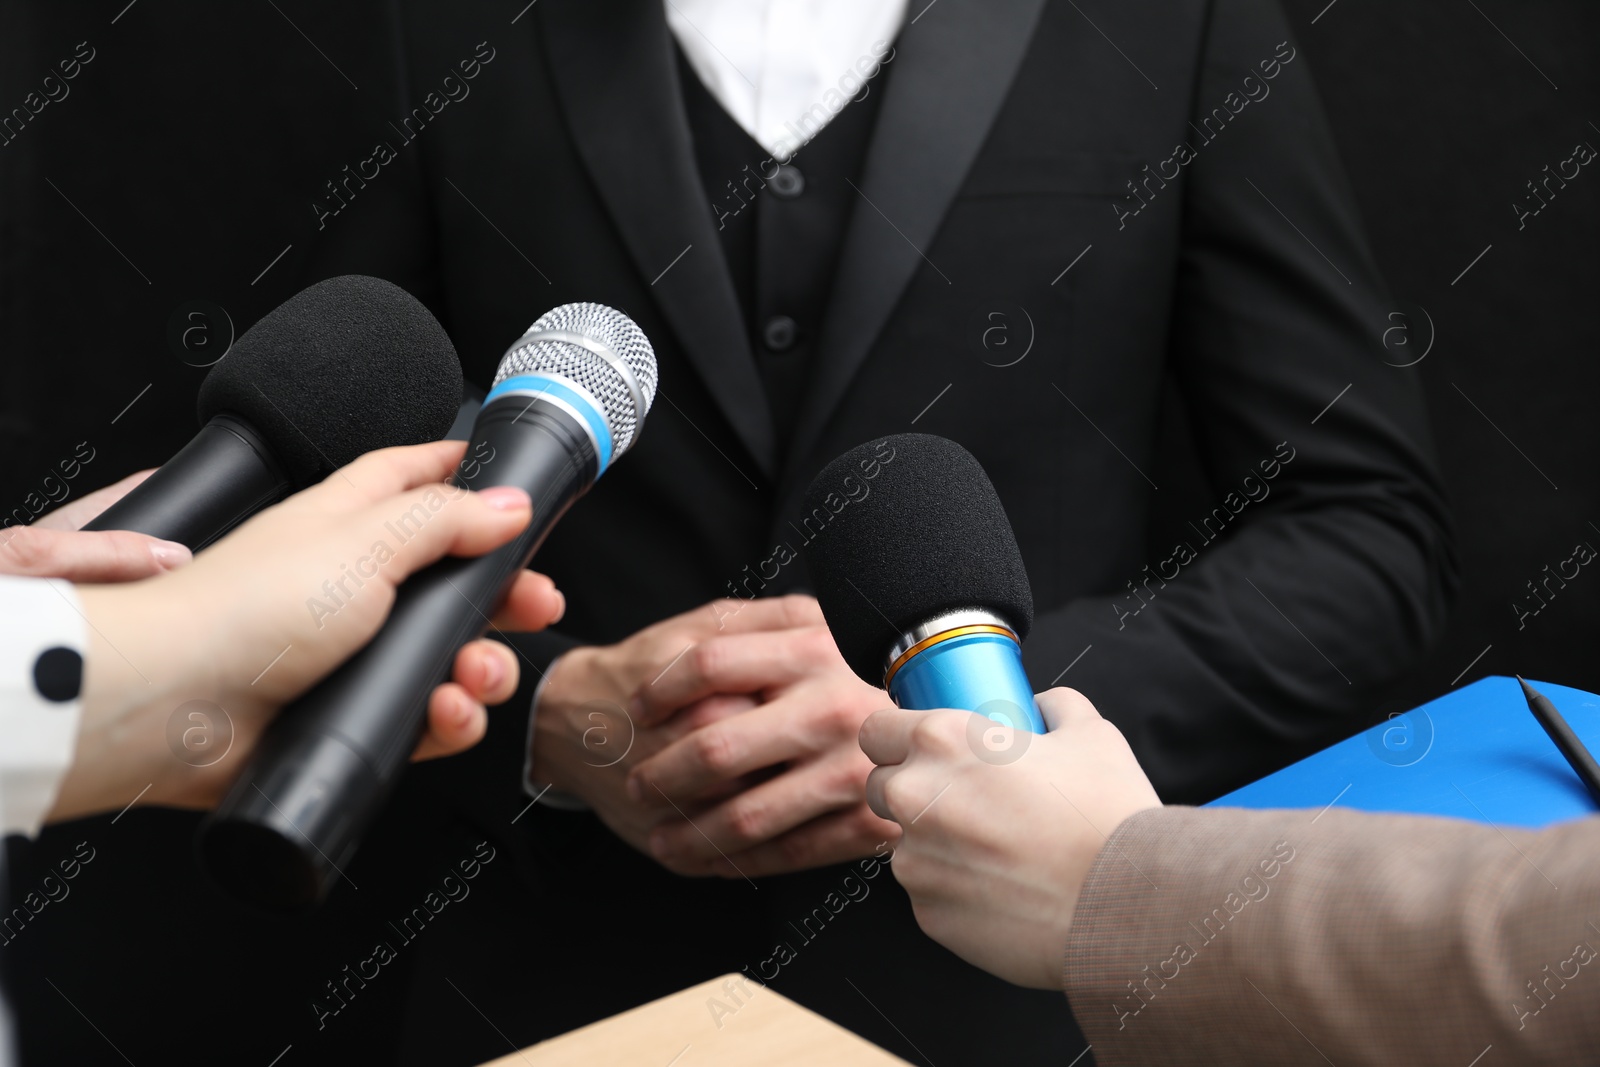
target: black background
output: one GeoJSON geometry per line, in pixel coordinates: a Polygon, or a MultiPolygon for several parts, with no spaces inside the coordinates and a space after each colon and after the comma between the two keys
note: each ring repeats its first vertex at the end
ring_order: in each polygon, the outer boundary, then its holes
{"type": "MultiPolygon", "coordinates": [[[[1464,589],[1445,639],[1372,713],[1372,721],[1484,675],[1511,673],[1600,691],[1600,575],[1588,567],[1520,630],[1513,603],[1584,540],[1600,546],[1599,325],[1600,167],[1588,166],[1520,231],[1512,204],[1527,197],[1525,183],[1600,138],[1594,46],[1600,39],[1600,10],[1587,0],[1407,0],[1292,0],[1286,5],[1321,89],[1376,252],[1397,300],[1391,360],[1420,362],[1457,523],[1464,589]]],[[[0,156],[0,509],[20,506],[84,440],[97,452],[73,483],[74,495],[164,459],[192,435],[193,396],[203,375],[168,347],[168,321],[185,301],[207,299],[227,309],[237,332],[297,290],[316,241],[311,199],[371,138],[390,37],[377,3],[208,4],[190,0],[0,6],[0,109],[10,110],[84,39],[98,55],[0,156]]],[[[208,911],[186,855],[126,855],[101,862],[146,864],[152,897],[195,909],[182,927],[144,925],[138,903],[95,898],[93,863],[77,881],[74,923],[46,914],[0,957],[10,967],[30,1048],[44,1062],[123,1062],[106,1040],[145,1063],[162,1027],[181,1026],[192,1036],[193,1062],[267,1062],[305,1027],[306,987],[337,973],[345,946],[305,946],[307,982],[275,989],[254,973],[246,948],[263,934],[208,911]],[[105,1039],[67,1002],[75,973],[113,969],[128,995],[85,1006],[105,1039]],[[281,1001],[284,1033],[237,1034],[227,1019],[248,1003],[262,1019],[281,1001]],[[189,978],[154,993],[141,987],[163,953],[189,978]],[[44,967],[61,988],[38,985],[44,967]]],[[[1179,431],[1161,484],[1188,484],[1173,514],[1203,512],[1215,495],[1186,470],[1179,431]]],[[[73,849],[70,826],[12,862],[19,884],[73,849]]],[[[115,827],[95,825],[96,846],[115,856],[115,827]]],[[[296,1063],[337,1052],[333,1025],[312,1054],[296,1063]]],[[[123,823],[188,817],[135,811],[123,823]]],[[[287,924],[267,936],[294,939],[287,924]]],[[[368,1010],[385,1010],[377,988],[368,1010]]]]}

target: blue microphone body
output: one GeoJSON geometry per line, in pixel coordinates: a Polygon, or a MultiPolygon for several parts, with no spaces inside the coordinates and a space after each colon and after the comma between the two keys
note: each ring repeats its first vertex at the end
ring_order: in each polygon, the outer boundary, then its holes
{"type": "Polygon", "coordinates": [[[862,444],[831,461],[815,476],[803,499],[804,521],[821,529],[803,545],[809,576],[839,651],[857,678],[885,688],[896,705],[907,710],[963,709],[1023,734],[1046,732],[1022,659],[1020,646],[1033,624],[1033,598],[1022,556],[998,495],[980,463],[958,443],[929,434],[895,434],[862,444]]]}
{"type": "Polygon", "coordinates": [[[973,711],[1007,727],[1041,734],[1047,731],[1022,663],[1020,646],[1014,637],[984,631],[950,637],[911,655],[894,674],[888,685],[889,694],[898,707],[914,710],[953,708],[973,711]]]}

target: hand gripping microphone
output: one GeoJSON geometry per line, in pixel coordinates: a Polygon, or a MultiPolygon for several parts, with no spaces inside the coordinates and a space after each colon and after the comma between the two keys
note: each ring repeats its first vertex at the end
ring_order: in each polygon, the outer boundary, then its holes
{"type": "Polygon", "coordinates": [[[479,558],[447,558],[417,573],[401,586],[390,616],[372,642],[277,718],[219,808],[201,827],[202,860],[218,882],[234,896],[277,910],[312,905],[335,882],[400,775],[421,734],[431,690],[447,678],[458,649],[487,630],[491,614],[561,515],[634,442],[655,395],[658,374],[652,348],[636,324],[625,315],[599,304],[581,303],[558,307],[541,317],[501,360],[493,387],[475,421],[468,457],[453,484],[470,490],[510,484],[530,492],[533,522],[517,539],[479,558]]]}
{"type": "Polygon", "coordinates": [[[366,452],[385,447],[437,440],[448,431],[461,399],[462,381],[459,360],[447,335],[426,308],[404,290],[374,277],[342,276],[315,283],[275,309],[246,331],[202,382],[198,403],[201,432],[144,482],[85,526],[87,530],[133,530],[200,550],[264,507],[316,482],[366,452]]]}
{"type": "Polygon", "coordinates": [[[986,473],[971,454],[953,441],[930,435],[901,433],[861,445],[831,462],[814,479],[805,495],[806,527],[818,530],[802,549],[820,606],[843,657],[859,677],[873,685],[882,685],[899,707],[920,710],[954,708],[974,711],[1012,728],[1043,734],[1046,730],[1022,664],[1020,646],[1033,620],[1030,584],[1009,521],[986,473]]]}

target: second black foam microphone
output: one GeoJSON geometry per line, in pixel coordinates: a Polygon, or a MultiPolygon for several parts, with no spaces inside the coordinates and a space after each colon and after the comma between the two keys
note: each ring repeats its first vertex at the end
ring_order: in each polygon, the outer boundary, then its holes
{"type": "Polygon", "coordinates": [[[205,378],[199,393],[200,432],[152,476],[85,526],[86,530],[128,530],[178,542],[198,552],[265,507],[319,481],[368,450],[436,440],[449,429],[463,393],[459,359],[445,331],[423,305],[399,287],[376,278],[351,275],[324,280],[300,292],[252,326],[205,378]]]}
{"type": "Polygon", "coordinates": [[[302,907],[318,900],[340,873],[404,767],[421,734],[432,689],[447,678],[458,649],[484,632],[495,608],[560,516],[637,437],[656,390],[656,361],[646,337],[627,316],[598,304],[570,304],[543,315],[502,359],[493,387],[477,417],[465,462],[454,483],[469,490],[511,484],[531,493],[533,522],[515,541],[476,559],[444,559],[402,584],[389,619],[369,645],[283,714],[269,729],[236,784],[201,831],[201,854],[212,875],[232,894],[275,909],[302,907]]]}

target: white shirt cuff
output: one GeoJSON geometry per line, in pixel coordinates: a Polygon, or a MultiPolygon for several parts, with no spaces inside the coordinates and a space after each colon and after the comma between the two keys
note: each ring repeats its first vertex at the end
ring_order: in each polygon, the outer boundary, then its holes
{"type": "Polygon", "coordinates": [[[86,625],[72,583],[54,579],[0,577],[0,833],[35,835],[52,805],[73,758],[79,726],[86,625]]]}
{"type": "Polygon", "coordinates": [[[539,702],[552,671],[561,657],[557,656],[546,667],[544,673],[534,691],[529,715],[522,783],[524,790],[535,802],[552,809],[578,812],[590,810],[588,805],[575,795],[558,791],[547,783],[536,782],[533,777],[533,749],[539,702]]]}

